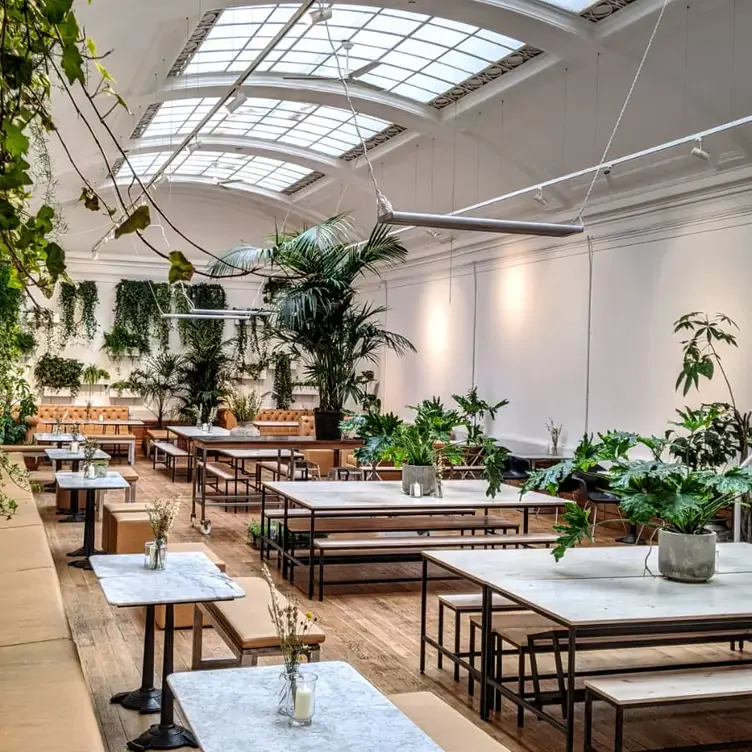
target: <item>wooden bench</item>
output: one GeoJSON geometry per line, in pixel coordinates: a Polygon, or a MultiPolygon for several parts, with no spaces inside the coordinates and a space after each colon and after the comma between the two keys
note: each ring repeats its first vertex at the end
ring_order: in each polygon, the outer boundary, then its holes
{"type": "Polygon", "coordinates": [[[163,464],[165,468],[172,470],[172,481],[175,481],[177,466],[177,460],[183,458],[189,459],[189,455],[188,451],[172,443],[165,441],[156,441],[152,443],[153,453],[153,468],[156,469],[156,464],[163,464]],[[160,461],[159,456],[161,452],[164,456],[164,459],[160,461]]]}
{"type": "MultiPolygon", "coordinates": [[[[453,657],[457,658],[466,657],[470,654],[461,654],[461,619],[462,615],[479,614],[482,609],[482,594],[477,592],[472,594],[439,594],[438,599],[439,606],[438,615],[438,643],[443,647],[445,610],[449,610],[454,613],[454,648],[453,657]]],[[[492,594],[492,612],[509,612],[525,610],[523,607],[498,594],[492,594]]],[[[460,663],[454,660],[454,681],[459,682],[460,663]]],[[[443,666],[443,653],[438,651],[437,666],[440,670],[443,666]]]]}
{"type": "MultiPolygon", "coordinates": [[[[290,479],[290,471],[289,464],[285,462],[278,463],[276,462],[265,461],[256,464],[257,478],[258,482],[261,483],[261,471],[264,470],[270,473],[274,481],[290,479]]],[[[319,475],[318,466],[303,460],[297,460],[294,478],[296,480],[304,480],[318,479],[319,475]]]]}
{"type": "MultiPolygon", "coordinates": [[[[234,578],[234,583],[246,593],[245,597],[232,601],[196,604],[194,615],[192,663],[193,670],[257,665],[259,656],[281,656],[280,640],[269,614],[271,596],[268,584],[264,579],[255,577],[234,578]],[[209,617],[215,629],[235,655],[235,659],[208,659],[203,657],[202,643],[203,623],[204,615],[209,617]]],[[[318,661],[321,645],[325,640],[325,633],[315,625],[304,640],[311,648],[310,661],[318,661]]],[[[280,605],[284,606],[287,600],[279,594],[280,605]]]]}
{"type": "Polygon", "coordinates": [[[144,434],[143,445],[144,454],[147,458],[150,457],[153,448],[153,444],[158,441],[169,441],[170,436],[170,432],[165,429],[147,429],[144,434]]]}
{"type": "MultiPolygon", "coordinates": [[[[547,547],[556,543],[558,536],[549,534],[499,534],[495,535],[453,536],[430,537],[426,536],[413,536],[382,538],[349,538],[314,540],[314,555],[318,555],[318,584],[319,600],[323,600],[324,582],[324,568],[327,563],[333,565],[375,563],[383,562],[392,563],[406,563],[420,560],[422,551],[435,549],[470,548],[492,548],[512,546],[516,548],[540,545],[547,547]]],[[[302,556],[293,551],[294,561],[313,567],[314,561],[305,562],[306,549],[302,556]]],[[[355,581],[342,581],[333,584],[354,584],[355,581]]]]}
{"type": "Polygon", "coordinates": [[[621,675],[616,677],[595,678],[585,681],[585,733],[584,752],[592,752],[592,705],[595,700],[603,700],[616,709],[614,740],[614,752],[623,752],[623,715],[626,708],[654,707],[697,702],[747,698],[752,697],[752,669],[734,666],[709,670],[698,669],[621,675]]]}
{"type": "Polygon", "coordinates": [[[444,752],[510,752],[507,748],[497,742],[477,726],[431,692],[416,692],[407,694],[391,695],[387,698],[414,723],[444,752]]]}

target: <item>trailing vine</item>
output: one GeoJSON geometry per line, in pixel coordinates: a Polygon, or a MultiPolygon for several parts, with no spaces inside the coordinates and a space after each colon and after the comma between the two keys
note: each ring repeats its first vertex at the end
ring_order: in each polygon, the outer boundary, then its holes
{"type": "Polygon", "coordinates": [[[46,387],[57,390],[69,388],[72,397],[77,396],[81,383],[84,364],[80,360],[64,358],[46,353],[37,361],[34,370],[35,381],[39,389],[46,387]]]}
{"type": "Polygon", "coordinates": [[[294,400],[292,375],[291,370],[291,359],[289,355],[285,353],[279,352],[273,355],[272,359],[275,371],[273,389],[273,396],[277,409],[285,410],[289,408],[294,400]]]}
{"type": "Polygon", "coordinates": [[[237,367],[239,372],[244,372],[246,365],[246,357],[248,345],[248,320],[241,319],[236,322],[235,353],[235,358],[237,362],[237,367]]]}
{"type": "Polygon", "coordinates": [[[75,318],[76,300],[77,290],[75,284],[65,282],[61,282],[60,287],[59,295],[61,332],[60,334],[63,344],[66,344],[69,340],[75,336],[77,330],[75,318]]]}
{"type": "Polygon", "coordinates": [[[170,319],[165,318],[160,314],[159,309],[165,312],[171,311],[172,292],[169,283],[152,284],[152,290],[158,305],[155,315],[152,321],[152,334],[159,342],[162,349],[165,350],[169,347],[169,341],[172,328],[172,323],[170,319]]]}
{"type": "Polygon", "coordinates": [[[98,328],[98,322],[95,314],[96,308],[99,302],[99,295],[96,282],[92,281],[84,281],[78,284],[77,293],[77,297],[81,304],[81,316],[78,323],[80,329],[86,340],[91,341],[94,339],[98,328]]]}
{"type": "Polygon", "coordinates": [[[119,339],[127,339],[130,348],[135,348],[139,355],[151,355],[151,341],[152,337],[158,340],[162,349],[169,345],[170,321],[163,318],[160,309],[170,311],[170,289],[167,283],[154,284],[147,280],[121,280],[116,287],[115,317],[111,334],[117,333],[119,339]]]}
{"type": "MultiPolygon", "coordinates": [[[[175,287],[174,301],[175,311],[182,313],[189,313],[192,306],[199,309],[208,309],[223,310],[227,308],[226,291],[220,284],[200,283],[192,285],[179,285],[175,287]]],[[[222,339],[224,335],[224,321],[192,320],[178,320],[178,330],[182,344],[186,347],[190,346],[191,342],[206,339],[222,339]]]]}

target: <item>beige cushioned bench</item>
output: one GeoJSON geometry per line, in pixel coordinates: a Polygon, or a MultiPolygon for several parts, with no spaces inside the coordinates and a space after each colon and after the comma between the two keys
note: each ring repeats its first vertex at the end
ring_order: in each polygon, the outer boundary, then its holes
{"type": "Polygon", "coordinates": [[[508,752],[510,751],[438,697],[430,692],[416,692],[389,696],[389,700],[399,709],[445,752],[508,752]]]}
{"type": "MultiPolygon", "coordinates": [[[[192,670],[257,664],[258,656],[281,655],[279,638],[274,627],[268,608],[272,598],[265,579],[254,577],[234,578],[235,583],[245,592],[246,597],[232,601],[202,604],[196,604],[194,623],[192,670]],[[215,628],[235,654],[236,659],[203,659],[202,654],[202,628],[205,615],[209,617],[215,628]]],[[[305,640],[312,648],[311,661],[318,660],[320,646],[325,640],[325,633],[315,625],[305,640]]],[[[280,594],[280,602],[283,606],[287,600],[280,594]]]]}
{"type": "Polygon", "coordinates": [[[115,523],[113,515],[117,513],[130,514],[145,514],[150,505],[146,503],[135,503],[108,501],[103,504],[102,513],[102,524],[101,545],[103,550],[108,553],[114,553],[114,545],[115,523]]]}
{"type": "MultiPolygon", "coordinates": [[[[3,612],[0,626],[0,752],[101,752],[105,750],[87,686],[65,614],[60,587],[41,518],[31,492],[15,485],[10,479],[3,477],[4,489],[18,504],[16,514],[9,520],[0,517],[0,602],[3,612]]],[[[23,454],[13,454],[10,460],[23,467],[23,454]]]]}

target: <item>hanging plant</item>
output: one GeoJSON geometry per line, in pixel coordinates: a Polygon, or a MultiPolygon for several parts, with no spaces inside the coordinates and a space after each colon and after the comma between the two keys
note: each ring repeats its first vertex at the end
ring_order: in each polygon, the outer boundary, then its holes
{"type": "Polygon", "coordinates": [[[171,304],[172,296],[170,286],[168,283],[151,284],[155,299],[155,308],[152,318],[151,327],[153,336],[158,340],[162,349],[165,350],[169,347],[169,341],[172,328],[171,320],[163,317],[162,312],[167,313],[171,311],[171,304]]]}
{"type": "Polygon", "coordinates": [[[273,396],[277,409],[284,410],[289,409],[294,400],[291,367],[291,360],[289,355],[285,353],[276,353],[273,357],[273,361],[275,370],[273,390],[273,396]]]}
{"type": "Polygon", "coordinates": [[[238,363],[238,371],[244,371],[246,364],[246,356],[248,344],[248,321],[243,319],[236,322],[235,353],[235,357],[238,363]]]}
{"type": "Polygon", "coordinates": [[[151,351],[151,337],[156,338],[163,349],[169,345],[170,321],[162,317],[161,310],[170,311],[170,292],[168,283],[155,284],[147,280],[121,280],[116,287],[115,316],[113,328],[129,334],[131,341],[138,341],[137,351],[141,355],[149,355],[151,351]]]}
{"type": "Polygon", "coordinates": [[[57,390],[64,389],[69,389],[72,397],[77,395],[80,387],[84,365],[80,360],[64,358],[45,353],[37,362],[34,369],[35,380],[39,389],[46,387],[57,390]]]}
{"type": "Polygon", "coordinates": [[[69,340],[75,337],[77,330],[75,318],[77,290],[75,284],[64,282],[60,284],[59,300],[60,308],[61,339],[63,344],[67,344],[69,340]]]}
{"type": "MultiPolygon", "coordinates": [[[[191,303],[197,309],[206,309],[223,310],[227,308],[226,291],[222,286],[217,284],[200,283],[193,285],[180,285],[175,288],[174,303],[176,311],[180,313],[189,313],[191,309],[191,303]]],[[[178,327],[181,342],[186,348],[194,341],[202,340],[208,338],[221,340],[224,336],[224,321],[180,320],[178,327]]]]}
{"type": "Polygon", "coordinates": [[[81,303],[81,317],[79,321],[79,331],[85,336],[86,340],[91,341],[94,339],[98,328],[98,323],[95,314],[96,308],[99,302],[99,295],[96,282],[92,281],[83,281],[78,285],[77,296],[81,303]]]}
{"type": "Polygon", "coordinates": [[[113,362],[119,362],[126,358],[135,358],[140,354],[141,338],[130,333],[117,326],[114,326],[110,331],[104,333],[104,342],[101,349],[105,351],[113,362]]]}
{"type": "Polygon", "coordinates": [[[43,308],[35,308],[27,313],[27,325],[35,332],[44,336],[47,349],[52,350],[59,349],[60,344],[59,339],[59,327],[56,326],[53,312],[49,309],[43,308]]]}

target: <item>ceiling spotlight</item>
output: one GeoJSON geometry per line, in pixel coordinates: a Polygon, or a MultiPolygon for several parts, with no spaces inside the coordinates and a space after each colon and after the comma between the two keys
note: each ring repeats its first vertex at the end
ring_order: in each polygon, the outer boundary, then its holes
{"type": "Polygon", "coordinates": [[[703,144],[703,138],[701,137],[695,141],[695,144],[691,151],[691,155],[706,161],[710,161],[711,157],[710,153],[704,149],[703,144]]]}
{"type": "Polygon", "coordinates": [[[97,247],[96,246],[92,248],[91,252],[91,256],[92,260],[97,261],[99,260],[99,251],[97,247]]]}
{"type": "Polygon", "coordinates": [[[613,165],[606,165],[603,169],[603,173],[604,177],[609,189],[613,189],[614,185],[613,184],[613,179],[612,175],[613,169],[613,165]]]}
{"type": "Polygon", "coordinates": [[[201,147],[201,143],[196,136],[189,143],[187,147],[188,153],[192,154],[201,147]]]}
{"type": "Polygon", "coordinates": [[[247,100],[247,96],[239,90],[233,98],[233,99],[223,105],[229,114],[234,114],[247,100]]]}
{"type": "Polygon", "coordinates": [[[311,12],[309,15],[311,25],[314,25],[331,20],[333,15],[333,11],[331,7],[324,7],[322,3],[320,8],[311,12]]]}
{"type": "Polygon", "coordinates": [[[548,200],[544,196],[542,187],[539,187],[534,196],[533,199],[538,206],[542,209],[547,208],[548,204],[548,200]]]}

